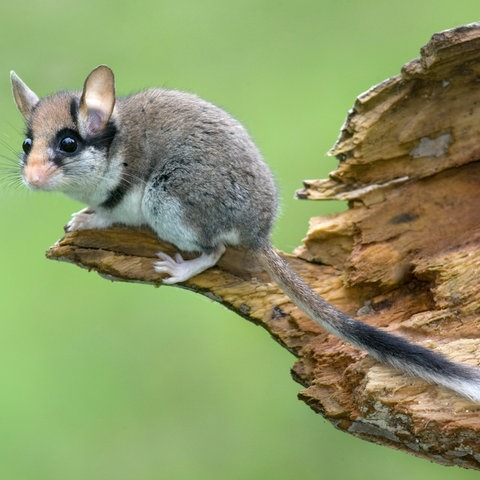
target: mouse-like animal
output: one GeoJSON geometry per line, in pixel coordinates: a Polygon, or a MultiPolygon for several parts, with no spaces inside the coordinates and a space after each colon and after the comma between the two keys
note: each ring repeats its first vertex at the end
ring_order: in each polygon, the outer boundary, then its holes
{"type": "Polygon", "coordinates": [[[198,253],[195,258],[186,261],[179,253],[173,258],[160,251],[153,266],[156,271],[167,275],[163,282],[171,284],[184,281],[216,264],[228,245],[244,247],[250,251],[261,265],[297,306],[325,329],[367,352],[378,360],[407,373],[447,387],[476,402],[480,402],[480,369],[452,362],[438,353],[349,317],[324,300],[293,272],[272,246],[270,236],[277,209],[277,190],[272,174],[245,128],[225,111],[194,95],[174,90],[154,88],[122,98],[116,98],[113,71],[102,64],[87,75],[82,92],[59,92],[41,99],[12,71],[11,78],[14,99],[26,122],[26,132],[21,159],[21,175],[26,186],[34,190],[60,191],[86,204],[94,213],[78,212],[68,225],[69,229],[105,228],[116,223],[132,226],[148,225],[162,240],[170,242],[182,251],[198,253]]]}

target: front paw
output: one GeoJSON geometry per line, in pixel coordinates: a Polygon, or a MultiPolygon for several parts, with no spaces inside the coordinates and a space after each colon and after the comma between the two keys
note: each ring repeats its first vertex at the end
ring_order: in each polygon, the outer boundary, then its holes
{"type": "Polygon", "coordinates": [[[77,230],[84,230],[105,228],[111,225],[111,222],[103,218],[87,207],[78,212],[72,214],[72,218],[65,227],[65,231],[69,232],[77,230]]]}

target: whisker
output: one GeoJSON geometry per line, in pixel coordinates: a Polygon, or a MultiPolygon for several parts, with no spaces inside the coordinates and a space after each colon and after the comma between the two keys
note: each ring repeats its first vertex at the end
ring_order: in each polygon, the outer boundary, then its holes
{"type": "MultiPolygon", "coordinates": [[[[84,178],[88,178],[90,171],[87,169],[81,170],[81,166],[79,165],[78,160],[72,159],[65,159],[63,163],[64,171],[64,175],[75,180],[81,180],[84,178]],[[72,165],[76,166],[74,172],[70,172],[68,168],[72,165]]],[[[130,185],[137,183],[146,184],[146,180],[138,175],[128,171],[124,170],[120,172],[119,181],[122,181],[130,185]]],[[[111,178],[108,174],[108,172],[103,172],[105,173],[99,175],[97,172],[94,179],[107,181],[111,181],[111,178]]],[[[85,182],[79,181],[81,182],[76,182],[76,184],[81,184],[85,182]]]]}
{"type": "Polygon", "coordinates": [[[0,166],[0,185],[8,187],[18,187],[23,186],[23,182],[20,175],[18,170],[13,170],[13,169],[0,166]]]}
{"type": "Polygon", "coordinates": [[[0,166],[8,164],[10,166],[14,166],[18,169],[20,169],[20,161],[19,163],[17,159],[14,159],[9,156],[2,154],[0,154],[0,159],[5,160],[7,161],[5,163],[1,162],[0,161],[0,166]]]}
{"type": "Polygon", "coordinates": [[[11,152],[13,154],[16,156],[20,155],[19,154],[19,150],[13,147],[6,141],[0,137],[0,145],[1,145],[11,152]]]}
{"type": "Polygon", "coordinates": [[[4,154],[0,154],[0,184],[7,187],[16,186],[22,185],[19,162],[4,154]]]}
{"type": "Polygon", "coordinates": [[[7,141],[15,136],[15,145],[17,142],[18,129],[9,124],[8,125],[8,129],[13,130],[16,135],[5,134],[6,129],[2,127],[2,133],[0,136],[0,185],[3,190],[7,189],[26,190],[21,175],[21,165],[19,151],[17,148],[12,147],[12,142],[7,141]]]}
{"type": "Polygon", "coordinates": [[[147,184],[147,181],[143,178],[133,173],[124,171],[123,173],[122,171],[121,177],[122,179],[127,181],[134,180],[145,185],[147,184]]]}

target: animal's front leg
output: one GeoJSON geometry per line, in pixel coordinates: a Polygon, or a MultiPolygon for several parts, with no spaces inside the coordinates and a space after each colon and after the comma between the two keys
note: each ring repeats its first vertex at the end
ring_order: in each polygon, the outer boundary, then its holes
{"type": "Polygon", "coordinates": [[[72,214],[72,218],[66,227],[67,231],[81,230],[98,229],[106,228],[112,225],[113,222],[109,219],[102,216],[92,211],[88,206],[80,211],[72,214]]]}

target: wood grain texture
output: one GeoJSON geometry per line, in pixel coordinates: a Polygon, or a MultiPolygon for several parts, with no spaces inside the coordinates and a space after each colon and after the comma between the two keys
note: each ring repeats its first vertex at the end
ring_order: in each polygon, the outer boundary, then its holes
{"type": "MultiPolygon", "coordinates": [[[[460,362],[480,366],[480,161],[480,24],[472,24],[436,34],[421,51],[421,57],[405,65],[400,74],[370,89],[357,99],[330,153],[339,159],[339,166],[327,179],[306,181],[296,196],[309,200],[348,199],[350,208],[343,213],[313,218],[304,244],[287,258],[293,268],[322,296],[341,310],[365,322],[400,334],[460,362]]],[[[364,353],[326,333],[299,311],[244,251],[229,249],[218,265],[181,286],[210,297],[268,330],[274,338],[298,358],[292,369],[293,377],[305,387],[298,396],[340,429],[357,436],[445,464],[480,469],[480,407],[446,390],[406,376],[373,360],[364,353]]],[[[130,229],[120,226],[106,230],[70,232],[47,252],[48,258],[70,262],[115,280],[160,284],[162,279],[151,267],[157,251],[175,252],[172,246],[160,243],[149,229],[130,229]]]]}

